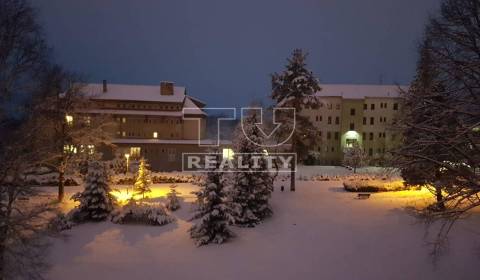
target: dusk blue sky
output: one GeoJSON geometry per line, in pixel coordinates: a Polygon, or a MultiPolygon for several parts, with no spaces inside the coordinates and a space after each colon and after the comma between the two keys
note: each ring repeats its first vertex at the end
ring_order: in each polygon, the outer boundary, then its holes
{"type": "Polygon", "coordinates": [[[187,87],[188,93],[205,101],[212,106],[246,106],[252,99],[265,98],[270,92],[270,74],[283,69],[286,59],[294,48],[303,48],[309,52],[308,65],[322,83],[345,83],[378,84],[382,75],[384,83],[408,83],[413,76],[417,57],[416,51],[427,17],[438,10],[439,0],[261,0],[254,1],[204,0],[138,1],[126,0],[33,0],[33,5],[39,9],[41,21],[57,62],[70,70],[80,73],[90,82],[101,82],[102,78],[114,83],[143,84],[159,84],[161,80],[170,80],[187,87]]]}

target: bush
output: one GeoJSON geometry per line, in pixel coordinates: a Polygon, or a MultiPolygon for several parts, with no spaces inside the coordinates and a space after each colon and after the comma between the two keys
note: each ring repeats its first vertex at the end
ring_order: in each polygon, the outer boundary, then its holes
{"type": "Polygon", "coordinates": [[[50,221],[48,227],[52,230],[58,232],[66,230],[71,229],[75,224],[70,216],[71,215],[66,215],[62,213],[61,213],[51,220],[50,221]]]}
{"type": "Polygon", "coordinates": [[[115,223],[122,224],[141,224],[156,225],[161,226],[173,222],[175,219],[168,215],[164,207],[160,205],[156,206],[149,205],[141,202],[137,202],[132,199],[124,206],[113,211],[111,220],[115,223]]]}
{"type": "Polygon", "coordinates": [[[402,180],[393,180],[385,178],[379,178],[381,179],[373,178],[356,178],[354,179],[348,179],[343,182],[343,185],[346,191],[353,192],[381,192],[396,191],[400,191],[410,189],[405,186],[402,180]]]}

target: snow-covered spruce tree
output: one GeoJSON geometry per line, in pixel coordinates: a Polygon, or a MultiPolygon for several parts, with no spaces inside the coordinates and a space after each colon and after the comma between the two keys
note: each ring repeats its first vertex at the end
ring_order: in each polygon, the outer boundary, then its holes
{"type": "Polygon", "coordinates": [[[256,125],[259,121],[256,114],[252,114],[243,119],[237,128],[234,135],[234,162],[242,166],[250,166],[248,170],[243,169],[233,173],[232,183],[232,187],[229,198],[236,224],[242,226],[253,227],[264,219],[272,214],[272,210],[269,204],[269,200],[273,189],[273,176],[268,172],[267,161],[263,156],[264,154],[263,148],[257,144],[263,143],[263,135],[256,125]]]}
{"type": "Polygon", "coordinates": [[[151,173],[149,169],[149,165],[148,164],[144,158],[141,158],[135,184],[134,185],[134,195],[141,195],[143,199],[144,197],[145,199],[145,194],[151,192],[150,187],[151,183],[152,185],[151,173]]]}
{"type": "Polygon", "coordinates": [[[166,195],[167,201],[165,206],[168,210],[173,211],[175,211],[179,209],[181,207],[179,199],[177,195],[180,193],[176,191],[176,185],[174,184],[173,183],[170,187],[170,192],[166,195]]]}
{"type": "Polygon", "coordinates": [[[344,153],[343,164],[345,165],[353,168],[354,173],[356,173],[357,168],[361,167],[366,163],[366,159],[367,157],[365,152],[361,146],[356,142],[355,142],[352,147],[345,148],[344,153]]]}
{"type": "Polygon", "coordinates": [[[85,179],[85,188],[83,192],[75,194],[72,198],[75,201],[81,203],[72,211],[71,215],[74,221],[78,222],[89,221],[87,220],[98,221],[105,220],[113,210],[116,203],[115,197],[111,194],[111,190],[108,184],[108,178],[105,165],[98,161],[89,161],[88,172],[85,179]]]}
{"type": "Polygon", "coordinates": [[[463,0],[443,0],[439,15],[430,19],[425,32],[426,44],[422,47],[415,80],[406,96],[405,118],[402,122],[405,128],[403,145],[397,153],[402,161],[398,165],[408,182],[428,183],[436,188],[437,200],[441,203],[421,209],[418,214],[428,223],[440,222],[439,232],[435,236],[433,252],[434,256],[441,249],[454,222],[473,209],[480,206],[480,175],[478,171],[480,167],[480,104],[479,100],[480,76],[478,69],[480,62],[480,49],[477,44],[480,39],[480,26],[475,23],[480,16],[479,1],[463,0]]]}
{"type": "Polygon", "coordinates": [[[197,197],[197,207],[196,212],[193,217],[193,219],[199,219],[195,225],[190,230],[191,237],[196,240],[197,246],[205,245],[209,243],[214,243],[221,244],[234,236],[233,232],[229,229],[229,224],[233,223],[234,219],[225,201],[226,200],[225,181],[224,174],[219,172],[218,166],[214,169],[208,171],[205,181],[201,187],[201,190],[195,193],[197,197]]]}
{"type": "MultiPolygon", "coordinates": [[[[300,114],[305,109],[316,109],[319,105],[319,101],[314,95],[321,90],[318,79],[314,76],[312,72],[306,68],[306,55],[301,49],[295,49],[292,54],[292,57],[288,59],[288,63],[285,71],[279,74],[275,72],[272,76],[272,92],[271,97],[274,102],[274,108],[295,108],[295,122],[293,122],[293,116],[287,112],[281,111],[277,111],[276,115],[278,121],[282,122],[281,131],[283,135],[289,135],[293,131],[290,140],[292,152],[297,153],[297,158],[301,161],[305,160],[308,156],[308,149],[317,143],[317,134],[316,130],[308,118],[300,114]]],[[[295,166],[291,165],[291,191],[295,191],[295,166]]]]}

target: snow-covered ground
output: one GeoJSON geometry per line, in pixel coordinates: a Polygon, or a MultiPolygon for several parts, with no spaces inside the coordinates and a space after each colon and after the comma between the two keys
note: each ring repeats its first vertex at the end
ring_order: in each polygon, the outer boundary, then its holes
{"type": "MultiPolygon", "coordinates": [[[[110,222],[90,223],[78,226],[69,231],[66,239],[55,239],[48,258],[52,266],[47,279],[239,279],[403,279],[477,279],[479,258],[478,250],[479,240],[480,216],[474,215],[456,226],[451,235],[450,249],[438,262],[437,266],[433,265],[423,238],[424,228],[402,210],[403,206],[426,202],[429,196],[425,191],[386,193],[373,194],[368,200],[355,200],[356,194],[344,192],[339,181],[323,182],[297,181],[297,192],[280,192],[278,183],[272,199],[274,216],[255,228],[233,228],[238,236],[227,244],[196,247],[187,232],[190,225],[190,202],[193,198],[189,193],[197,187],[187,184],[178,184],[177,190],[188,197],[182,202],[182,208],[174,213],[178,221],[165,226],[117,225],[110,222]]],[[[168,184],[154,186],[156,193],[167,193],[168,184]]],[[[77,188],[68,188],[71,192],[77,188]]]]}

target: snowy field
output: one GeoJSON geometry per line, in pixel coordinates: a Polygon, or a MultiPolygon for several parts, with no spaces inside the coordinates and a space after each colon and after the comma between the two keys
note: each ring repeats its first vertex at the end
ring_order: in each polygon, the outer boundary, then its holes
{"type": "MultiPolygon", "coordinates": [[[[423,191],[373,194],[368,200],[356,200],[356,194],[344,192],[339,181],[325,182],[297,181],[297,192],[280,192],[278,183],[272,199],[274,216],[255,228],[233,228],[238,236],[230,242],[220,245],[210,245],[196,248],[188,233],[192,196],[188,193],[196,188],[189,184],[179,184],[177,189],[186,196],[181,209],[174,213],[177,221],[166,226],[118,225],[110,222],[90,223],[78,226],[67,232],[66,238],[54,240],[48,259],[52,266],[47,276],[48,279],[236,279],[424,279],[477,279],[479,259],[478,249],[479,241],[480,216],[475,215],[457,225],[451,235],[450,249],[438,262],[437,266],[433,265],[423,238],[424,228],[402,210],[404,206],[425,203],[429,196],[423,191]]],[[[168,183],[154,186],[156,193],[167,193],[168,183]]],[[[70,187],[69,192],[77,191],[79,187],[70,187]]],[[[66,208],[72,207],[67,203],[66,208]]]]}

